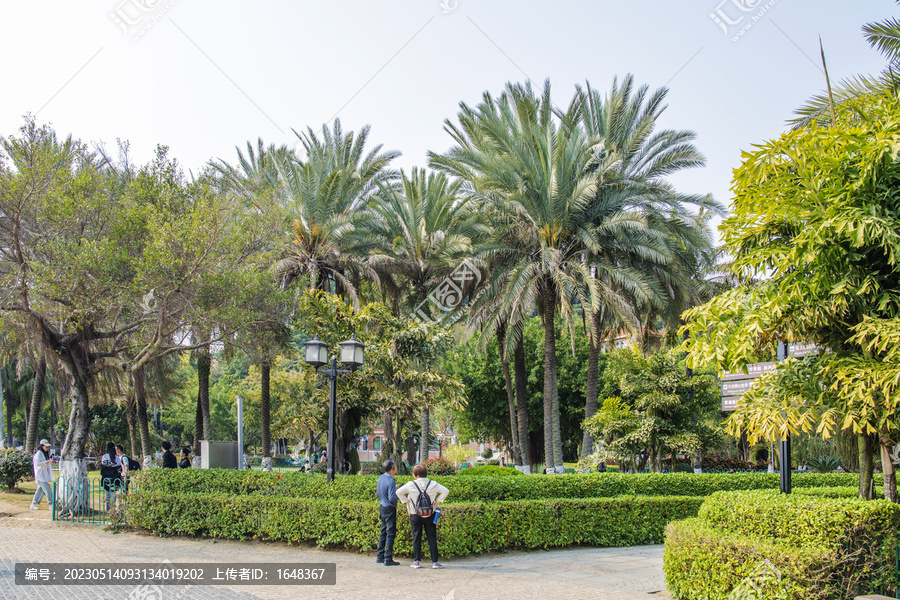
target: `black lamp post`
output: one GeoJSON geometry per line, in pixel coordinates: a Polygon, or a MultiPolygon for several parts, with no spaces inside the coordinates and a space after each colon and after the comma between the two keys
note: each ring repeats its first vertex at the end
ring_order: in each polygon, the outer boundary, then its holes
{"type": "MultiPolygon", "coordinates": [[[[331,356],[330,365],[323,373],[330,379],[330,394],[328,428],[327,445],[327,482],[331,482],[334,477],[334,442],[336,399],[336,383],[338,375],[351,373],[364,363],[364,345],[356,340],[352,334],[351,339],[340,343],[340,362],[350,369],[337,369],[337,358],[331,356]]],[[[320,340],[317,334],[314,339],[305,343],[305,361],[317,370],[328,363],[328,345],[320,340]]]]}

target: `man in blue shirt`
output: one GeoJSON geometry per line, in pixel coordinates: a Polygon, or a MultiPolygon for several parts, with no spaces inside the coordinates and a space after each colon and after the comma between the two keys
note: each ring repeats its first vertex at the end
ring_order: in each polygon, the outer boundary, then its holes
{"type": "Polygon", "coordinates": [[[381,524],[378,551],[377,562],[386,566],[397,566],[401,564],[393,560],[393,547],[396,534],[397,505],[398,499],[396,491],[397,487],[394,477],[398,471],[393,460],[386,460],[382,465],[384,473],[377,479],[377,495],[380,503],[379,514],[381,524]]]}

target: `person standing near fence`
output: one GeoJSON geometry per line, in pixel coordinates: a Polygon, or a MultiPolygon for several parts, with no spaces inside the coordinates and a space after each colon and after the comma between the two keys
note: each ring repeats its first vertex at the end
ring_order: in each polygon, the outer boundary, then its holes
{"type": "Polygon", "coordinates": [[[100,462],[101,480],[101,484],[106,493],[106,509],[110,509],[114,498],[116,489],[121,486],[123,481],[122,468],[122,461],[116,450],[116,445],[112,442],[108,442],[106,452],[102,457],[100,462]]]}
{"type": "Polygon", "coordinates": [[[50,456],[50,443],[45,439],[41,439],[38,448],[33,457],[33,463],[34,477],[37,487],[30,508],[32,510],[38,510],[40,502],[43,496],[46,495],[49,508],[52,510],[54,499],[51,484],[55,479],[52,464],[53,461],[50,456]]]}

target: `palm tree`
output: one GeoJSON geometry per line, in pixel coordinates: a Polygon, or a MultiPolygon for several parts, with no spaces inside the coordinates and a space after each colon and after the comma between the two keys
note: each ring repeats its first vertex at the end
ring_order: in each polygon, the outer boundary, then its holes
{"type": "MultiPolygon", "coordinates": [[[[398,317],[401,306],[410,314],[431,318],[431,312],[427,303],[429,291],[436,289],[464,258],[471,255],[474,243],[487,232],[478,214],[472,210],[471,198],[461,194],[462,181],[451,182],[443,173],[427,173],[425,169],[414,168],[409,176],[402,172],[399,186],[384,181],[378,182],[378,190],[370,200],[367,210],[360,212],[353,221],[355,227],[351,244],[355,254],[367,256],[367,263],[376,274],[382,287],[390,296],[393,313],[398,317]]],[[[421,410],[419,455],[427,459],[430,437],[430,419],[428,404],[421,410]]]]}
{"type": "MultiPolygon", "coordinates": [[[[615,78],[605,98],[588,83],[584,89],[578,88],[575,102],[579,107],[578,116],[597,154],[596,189],[590,212],[598,234],[600,251],[588,253],[587,260],[604,293],[601,308],[590,312],[591,331],[586,396],[586,419],[597,411],[598,369],[601,342],[619,328],[639,329],[644,339],[660,315],[671,326],[696,297],[697,265],[712,249],[711,237],[702,222],[689,207],[701,206],[701,216],[713,211],[721,215],[723,209],[709,197],[679,194],[666,180],[667,176],[678,171],[704,165],[704,156],[693,146],[694,132],[670,130],[656,131],[657,122],[665,107],[663,103],[668,90],[661,88],[650,94],[647,86],[635,88],[633,75],[628,74],[620,84],[615,78]]],[[[583,457],[592,452],[593,436],[585,430],[582,447],[583,457]]]]}
{"type": "MultiPolygon", "coordinates": [[[[556,355],[556,317],[559,312],[566,320],[573,316],[575,298],[586,299],[594,309],[599,307],[599,288],[583,258],[584,251],[599,251],[597,234],[588,217],[588,208],[596,190],[596,179],[590,174],[595,157],[584,133],[570,115],[556,115],[550,97],[550,83],[546,82],[541,96],[536,95],[530,84],[508,84],[498,100],[486,93],[476,109],[461,103],[458,126],[447,121],[445,127],[457,144],[444,155],[430,154],[431,166],[471,181],[473,188],[485,190],[495,226],[493,238],[481,251],[485,259],[497,258],[489,283],[501,294],[500,311],[507,314],[517,306],[535,306],[544,324],[544,413],[545,461],[548,472],[563,472],[562,443],[560,435],[556,355]]],[[[522,330],[522,321],[511,323],[514,336],[522,330]]]]}
{"type": "Polygon", "coordinates": [[[827,123],[832,121],[832,97],[835,106],[843,104],[863,96],[888,93],[896,96],[900,80],[900,19],[890,18],[882,21],[865,24],[862,28],[863,33],[870,46],[879,51],[889,63],[877,76],[863,75],[856,75],[841,81],[827,92],[815,95],[796,111],[797,117],[790,122],[796,125],[803,125],[812,122],[827,123]]]}
{"type": "Polygon", "coordinates": [[[274,160],[280,181],[281,200],[293,218],[291,225],[292,235],[275,267],[285,287],[298,278],[307,279],[306,287],[337,293],[355,302],[358,298],[357,287],[353,280],[360,267],[358,258],[347,252],[346,237],[353,229],[352,217],[363,208],[380,186],[396,179],[396,174],[387,168],[390,162],[400,154],[395,151],[381,152],[381,144],[363,155],[370,128],[366,126],[357,133],[344,133],[338,119],[331,130],[323,126],[321,139],[310,129],[304,134],[297,133],[305,153],[305,159],[280,155],[274,160]]]}

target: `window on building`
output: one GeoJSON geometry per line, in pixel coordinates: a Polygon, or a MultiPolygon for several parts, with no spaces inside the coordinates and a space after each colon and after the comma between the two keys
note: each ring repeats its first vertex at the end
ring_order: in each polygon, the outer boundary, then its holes
{"type": "Polygon", "coordinates": [[[380,451],[381,447],[382,441],[380,437],[375,437],[373,441],[373,449],[376,451],[380,451]]]}

